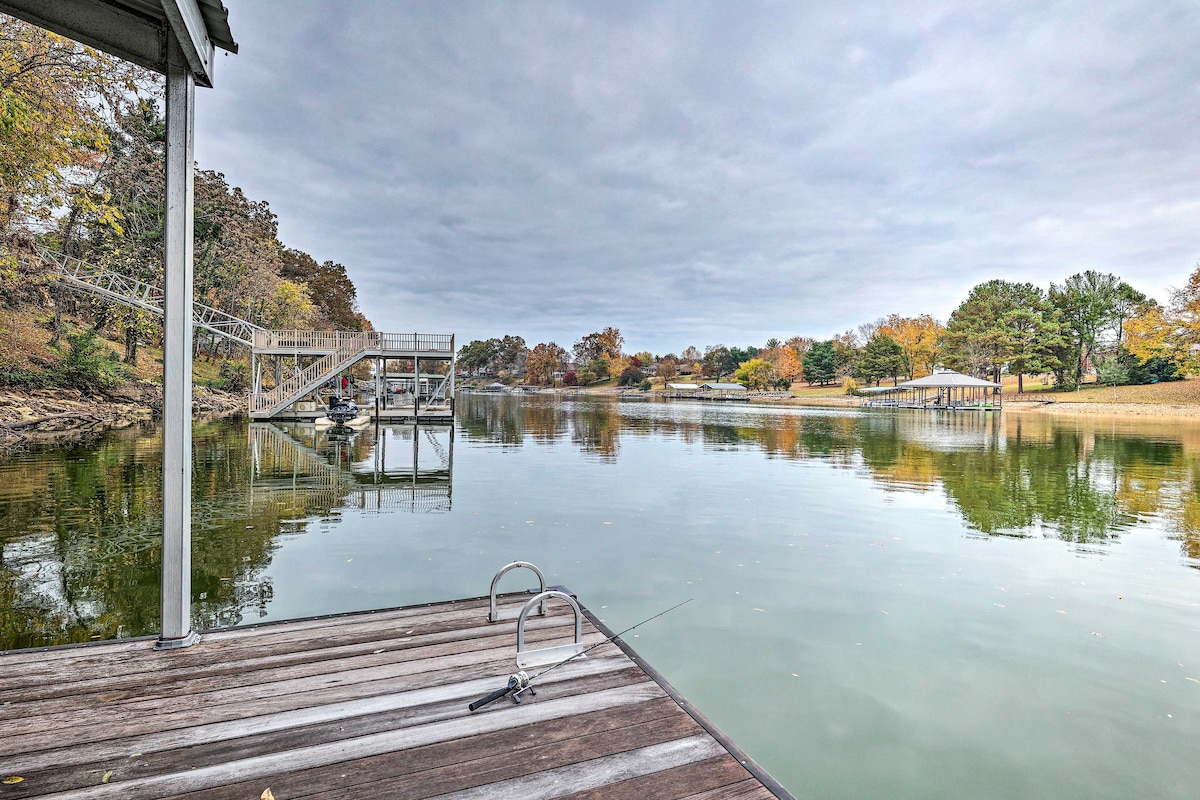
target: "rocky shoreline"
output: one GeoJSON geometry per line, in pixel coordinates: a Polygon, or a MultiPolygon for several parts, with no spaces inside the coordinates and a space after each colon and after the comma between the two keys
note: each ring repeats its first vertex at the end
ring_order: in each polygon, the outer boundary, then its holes
{"type": "MultiPolygon", "coordinates": [[[[100,394],[62,388],[25,391],[0,390],[0,453],[11,452],[36,443],[66,443],[108,430],[117,430],[153,421],[161,417],[162,399],[161,386],[137,382],[100,394]]],[[[244,402],[241,396],[195,387],[193,394],[193,413],[202,416],[221,416],[244,411],[244,402]]]]}

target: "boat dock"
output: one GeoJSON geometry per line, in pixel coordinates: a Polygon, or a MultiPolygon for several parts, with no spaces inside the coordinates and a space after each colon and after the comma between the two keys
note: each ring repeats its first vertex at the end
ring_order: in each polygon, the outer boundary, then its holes
{"type": "MultiPolygon", "coordinates": [[[[688,798],[692,800],[786,798],[792,797],[732,743],[620,639],[604,644],[534,681],[537,693],[516,704],[506,697],[471,713],[467,704],[502,686],[515,668],[517,619],[489,622],[489,597],[211,631],[190,648],[155,651],[153,638],[0,652],[0,797],[125,798],[397,798],[688,798]]],[[[573,640],[575,615],[567,603],[549,603],[544,617],[528,617],[525,642],[539,648],[573,640]]],[[[604,642],[612,631],[583,607],[582,638],[585,647],[604,642]]],[[[499,596],[497,608],[513,613],[532,597],[527,592],[499,596]]]]}

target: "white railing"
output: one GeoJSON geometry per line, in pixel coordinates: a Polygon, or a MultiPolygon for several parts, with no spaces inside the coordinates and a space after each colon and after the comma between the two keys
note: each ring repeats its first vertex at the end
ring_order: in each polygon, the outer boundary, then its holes
{"type": "Polygon", "coordinates": [[[261,330],[255,333],[253,345],[257,350],[314,351],[329,352],[340,348],[347,339],[357,340],[361,339],[366,343],[364,349],[402,353],[428,353],[453,354],[453,335],[447,334],[397,333],[386,333],[377,331],[353,332],[311,331],[301,330],[261,330]]]}

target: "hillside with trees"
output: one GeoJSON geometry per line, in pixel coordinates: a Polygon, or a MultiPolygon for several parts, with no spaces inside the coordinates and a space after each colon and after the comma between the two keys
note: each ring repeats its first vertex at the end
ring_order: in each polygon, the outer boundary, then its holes
{"type": "MultiPolygon", "coordinates": [[[[0,305],[7,321],[0,333],[0,387],[32,388],[63,385],[96,390],[155,373],[139,364],[139,348],[160,343],[160,322],[145,312],[66,291],[34,254],[36,244],[159,287],[163,285],[165,203],[163,89],[161,77],[44,30],[0,14],[0,305]]],[[[269,329],[370,329],[370,324],[358,309],[356,289],[342,264],[318,260],[279,241],[277,220],[267,201],[251,198],[217,171],[198,168],[195,174],[194,291],[197,300],[269,329]]],[[[196,360],[214,362],[212,384],[240,393],[245,387],[247,354],[229,343],[197,331],[196,360]]]]}

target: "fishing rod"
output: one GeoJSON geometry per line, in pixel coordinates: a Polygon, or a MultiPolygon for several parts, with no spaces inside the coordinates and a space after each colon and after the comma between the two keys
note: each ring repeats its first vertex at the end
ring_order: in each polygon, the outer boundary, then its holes
{"type": "Polygon", "coordinates": [[[631,626],[587,648],[545,668],[531,677],[523,670],[509,676],[506,686],[491,693],[469,704],[468,709],[473,712],[512,693],[515,703],[521,703],[520,695],[527,690],[536,697],[536,691],[532,682],[551,671],[573,660],[581,657],[592,650],[610,642],[629,632],[690,602],[693,598],[688,599],[631,626]]]}

